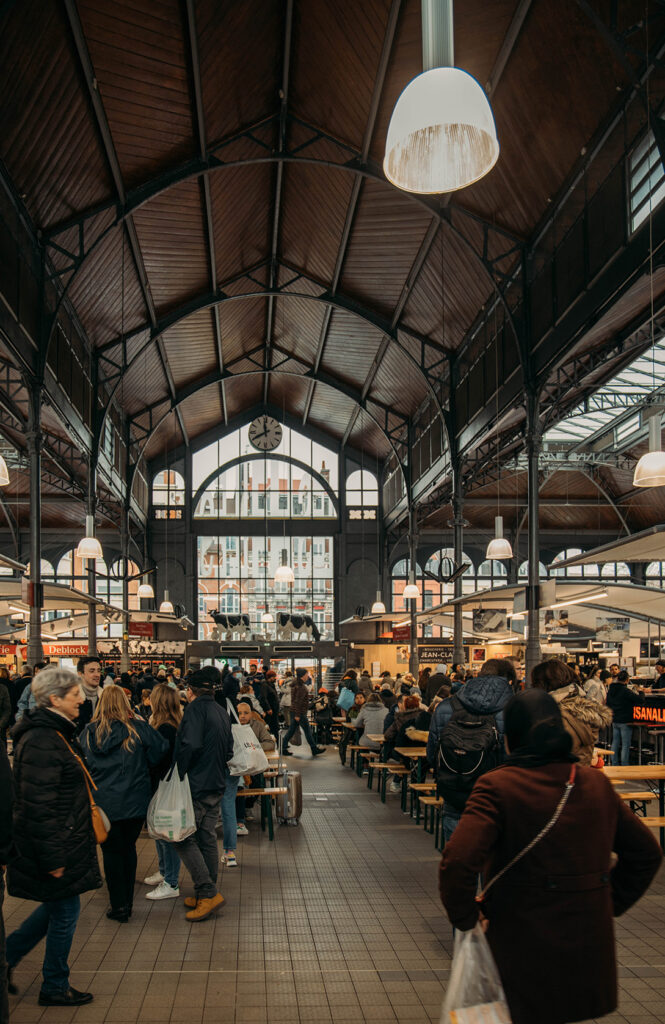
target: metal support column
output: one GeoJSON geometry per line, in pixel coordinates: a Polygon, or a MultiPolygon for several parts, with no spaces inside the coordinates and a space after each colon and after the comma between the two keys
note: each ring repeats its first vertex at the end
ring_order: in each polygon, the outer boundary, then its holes
{"type": "MultiPolygon", "coordinates": [[[[129,511],[127,501],[122,504],[121,521],[121,551],[123,571],[122,586],[122,608],[127,611],[129,603],[129,588],[128,584],[129,566],[129,532],[128,525],[129,511]]],[[[129,653],[129,614],[123,615],[122,628],[120,672],[129,672],[131,667],[129,653]]]]}
{"type": "Polygon", "coordinates": [[[32,668],[44,658],[41,634],[41,617],[43,602],[41,575],[41,452],[42,446],[41,423],[41,388],[35,384],[31,390],[30,403],[29,428],[26,435],[29,459],[30,485],[30,574],[29,599],[30,607],[27,640],[27,662],[32,668]]]}
{"type": "MultiPolygon", "coordinates": [[[[455,570],[461,565],[463,557],[463,542],[464,518],[463,514],[464,496],[463,492],[461,466],[456,462],[453,466],[453,495],[452,499],[453,515],[453,541],[455,570]]],[[[464,663],[464,646],[462,605],[454,605],[453,644],[453,663],[464,663]]],[[[463,589],[463,580],[461,575],[454,580],[454,598],[462,597],[463,589]]]]}
{"type": "MultiPolygon", "coordinates": [[[[88,655],[97,655],[97,630],[96,607],[91,601],[88,606],[88,655]]],[[[89,466],[87,505],[87,515],[92,517],[94,521],[96,506],[96,463],[91,460],[89,466]]],[[[92,598],[96,598],[96,559],[87,559],[88,594],[92,598]]]]}
{"type": "Polygon", "coordinates": [[[525,660],[525,686],[530,686],[531,670],[541,659],[540,636],[539,575],[540,550],[539,539],[539,457],[541,446],[541,436],[538,413],[539,405],[537,396],[532,393],[527,396],[527,440],[528,478],[528,567],[527,612],[528,635],[525,660]]]}
{"type": "MultiPolygon", "coordinates": [[[[416,616],[417,612],[417,597],[408,601],[410,613],[410,642],[409,671],[417,680],[419,667],[418,648],[418,625],[416,616]]],[[[417,582],[417,547],[416,512],[414,507],[410,505],[409,514],[409,562],[410,572],[409,576],[410,582],[417,582]]]]}

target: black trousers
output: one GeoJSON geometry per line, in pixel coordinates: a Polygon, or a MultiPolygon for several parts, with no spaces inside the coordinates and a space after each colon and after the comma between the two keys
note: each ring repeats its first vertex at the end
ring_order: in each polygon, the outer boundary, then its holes
{"type": "Polygon", "coordinates": [[[141,831],[144,817],[113,821],[107,839],[101,846],[106,880],[112,910],[132,907],[137,865],[136,843],[141,831]]]}

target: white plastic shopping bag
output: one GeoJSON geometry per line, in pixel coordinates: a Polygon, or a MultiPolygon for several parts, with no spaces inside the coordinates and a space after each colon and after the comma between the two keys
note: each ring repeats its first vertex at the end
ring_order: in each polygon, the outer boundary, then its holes
{"type": "Polygon", "coordinates": [[[441,1024],[511,1024],[511,1018],[499,974],[486,938],[479,924],[474,929],[464,932],[456,931],[451,975],[442,1010],[441,1024]]]}
{"type": "Polygon", "coordinates": [[[154,839],[159,839],[171,842],[181,842],[196,831],[195,817],[189,782],[186,774],[182,781],[175,765],[166,777],[160,781],[156,792],[149,805],[146,817],[148,833],[154,839]]]}
{"type": "Polygon", "coordinates": [[[250,725],[232,724],[232,731],[234,746],[232,759],[228,763],[230,776],[254,775],[265,771],[268,767],[268,760],[255,734],[250,725]]]}

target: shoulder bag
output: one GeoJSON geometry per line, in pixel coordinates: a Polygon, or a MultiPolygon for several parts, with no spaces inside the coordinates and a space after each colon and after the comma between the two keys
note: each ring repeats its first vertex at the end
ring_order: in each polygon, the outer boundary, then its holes
{"type": "Polygon", "coordinates": [[[58,734],[65,744],[73,756],[78,762],[83,772],[90,805],[93,829],[97,843],[101,844],[105,842],[111,829],[111,824],[105,812],[96,803],[93,796],[92,790],[98,789],[82,759],[74,750],[62,734],[58,732],[58,734]]]}

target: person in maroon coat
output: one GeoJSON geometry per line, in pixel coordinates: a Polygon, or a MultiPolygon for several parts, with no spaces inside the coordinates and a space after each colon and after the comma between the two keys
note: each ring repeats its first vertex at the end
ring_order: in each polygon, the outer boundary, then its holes
{"type": "Polygon", "coordinates": [[[481,916],[502,981],[514,1024],[562,1024],[601,1017],[617,1007],[617,979],[613,917],[623,914],[644,894],[659,868],[663,856],[653,835],[623,803],[600,770],[579,765],[571,753],[571,742],[555,700],[543,691],[530,690],[513,697],[505,709],[506,762],[477,781],[452,839],[445,846],[439,872],[440,895],[451,922],[460,931],[473,928],[481,916]],[[475,899],[479,874],[485,887],[531,843],[553,816],[570,780],[574,784],[560,816],[549,832],[491,887],[481,906],[475,899]]]}

